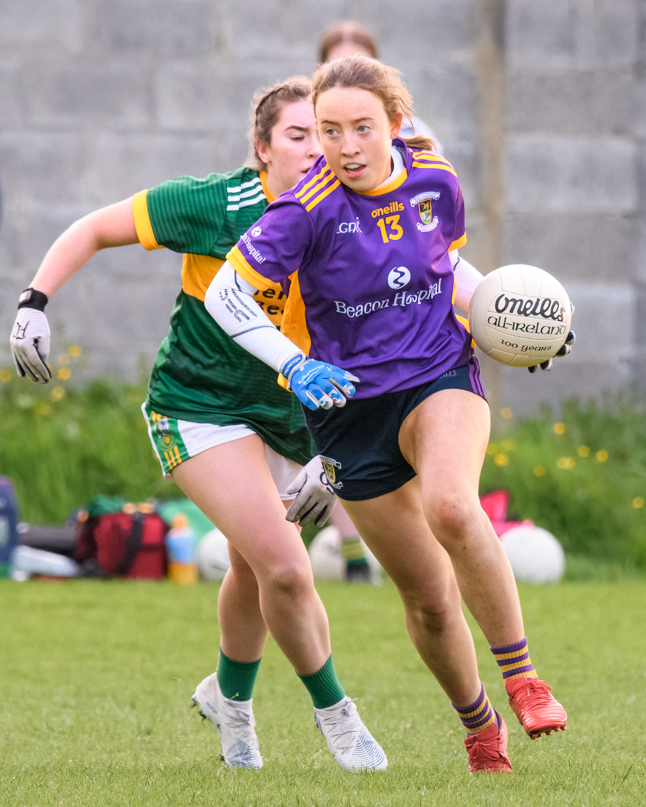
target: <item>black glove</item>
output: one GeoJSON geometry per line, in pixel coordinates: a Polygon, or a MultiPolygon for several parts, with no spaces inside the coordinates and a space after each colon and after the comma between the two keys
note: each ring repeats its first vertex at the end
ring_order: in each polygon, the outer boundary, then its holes
{"type": "MultiPolygon", "coordinates": [[[[574,331],[570,331],[568,334],[564,344],[556,354],[554,358],[566,356],[571,352],[572,346],[575,342],[576,338],[574,331]]],[[[551,372],[553,359],[551,358],[538,365],[528,367],[529,373],[535,373],[537,369],[540,365],[541,370],[551,372]]]]}

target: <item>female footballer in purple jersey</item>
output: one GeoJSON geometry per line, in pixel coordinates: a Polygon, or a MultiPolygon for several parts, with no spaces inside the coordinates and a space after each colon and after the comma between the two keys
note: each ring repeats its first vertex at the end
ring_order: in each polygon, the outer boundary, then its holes
{"type": "MultiPolygon", "coordinates": [[[[199,400],[199,392],[209,390],[214,397],[222,387],[228,395],[217,414],[205,422],[197,405],[181,420],[165,417],[167,432],[195,436],[189,454],[169,467],[174,480],[228,538],[231,564],[218,595],[220,657],[217,672],[202,680],[192,698],[219,729],[224,762],[230,767],[257,768],[262,766],[252,709],[252,689],[269,630],[312,696],[316,720],[338,764],[349,770],[385,769],[387,757],[365,727],[354,704],[345,694],[333,667],[327,614],[315,588],[308,553],[294,524],[288,523],[282,501],[301,488],[288,515],[290,521],[304,520],[308,510],[321,517],[334,500],[322,483],[314,459],[300,472],[296,485],[288,486],[298,466],[286,456],[267,449],[259,426],[289,435],[295,427],[289,394],[277,390],[271,372],[237,347],[238,357],[232,359],[231,342],[204,311],[204,321],[195,318],[200,314],[199,292],[194,286],[181,293],[173,313],[188,309],[181,326],[171,331],[172,341],[182,355],[177,360],[175,373],[186,395],[199,400]],[[276,425],[266,412],[272,405],[279,412],[276,425]],[[234,397],[227,391],[239,384],[241,388],[234,397]],[[253,393],[246,394],[244,383],[254,385],[253,393]],[[256,400],[263,404],[257,412],[251,412],[256,400]]],[[[206,180],[183,179],[159,186],[165,198],[175,193],[176,202],[168,215],[167,231],[199,230],[210,245],[222,230],[225,253],[264,209],[267,199],[280,195],[305,175],[321,152],[310,97],[310,81],[297,76],[257,96],[253,111],[251,165],[227,175],[210,175],[206,180]],[[248,223],[241,229],[239,219],[246,215],[248,223]]],[[[132,198],[96,211],[77,221],[51,247],[25,294],[12,332],[12,349],[18,372],[46,384],[51,376],[46,363],[49,350],[49,328],[43,306],[100,249],[152,241],[148,231],[159,236],[159,216],[138,212],[132,198]]],[[[202,264],[213,276],[222,261],[215,263],[209,252],[190,256],[207,259],[202,264]]],[[[303,423],[297,432],[309,451],[309,437],[303,423]]],[[[154,375],[148,393],[161,394],[154,375]]],[[[301,421],[299,409],[294,413],[296,424],[301,421]]]]}
{"type": "Polygon", "coordinates": [[[419,653],[449,697],[466,729],[470,771],[509,772],[505,721],[493,710],[479,678],[472,636],[461,611],[460,594],[486,636],[502,672],[511,706],[530,737],[565,728],[567,715],[531,665],[517,591],[511,568],[478,498],[478,482],[490,431],[490,416],[469,333],[453,312],[454,299],[465,309],[480,275],[457,255],[465,241],[464,208],[458,180],[451,165],[434,151],[432,141],[396,139],[402,117],[412,114],[411,101],[398,72],[366,57],[350,57],[321,66],[313,77],[313,100],[324,155],[296,187],[276,201],[236,246],[206,295],[206,307],[237,343],[275,368],[305,406],[307,419],[330,480],[367,543],[396,584],[405,606],[408,630],[419,653]],[[284,283],[290,290],[281,334],[272,329],[250,295],[271,281],[284,283]]]}

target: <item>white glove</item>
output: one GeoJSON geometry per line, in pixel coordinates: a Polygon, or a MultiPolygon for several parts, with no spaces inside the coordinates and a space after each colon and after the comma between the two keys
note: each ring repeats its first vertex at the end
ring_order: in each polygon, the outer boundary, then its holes
{"type": "Polygon", "coordinates": [[[301,470],[286,491],[289,494],[298,494],[293,501],[286,514],[286,519],[291,522],[299,522],[302,527],[313,523],[317,526],[323,526],[330,516],[337,502],[337,498],[324,470],[319,456],[316,456],[301,470]]]}
{"type": "Polygon", "coordinates": [[[27,307],[23,307],[18,310],[10,340],[13,360],[18,374],[22,376],[28,375],[34,382],[45,384],[51,379],[51,373],[46,363],[50,350],[50,330],[47,318],[43,311],[27,307]]]}

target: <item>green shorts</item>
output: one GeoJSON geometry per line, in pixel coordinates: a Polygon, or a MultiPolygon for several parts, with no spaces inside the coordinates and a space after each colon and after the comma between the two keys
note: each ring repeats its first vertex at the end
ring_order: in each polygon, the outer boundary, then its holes
{"type": "MultiPolygon", "coordinates": [[[[142,406],[142,412],[148,427],[148,433],[154,450],[159,460],[164,474],[167,478],[171,478],[171,471],[182,462],[208,449],[252,435],[256,433],[245,424],[225,425],[227,426],[176,419],[154,412],[146,401],[142,406]]],[[[293,499],[295,494],[286,494],[286,490],[303,466],[290,459],[280,455],[265,443],[265,453],[271,473],[282,500],[288,501],[293,499]]]]}

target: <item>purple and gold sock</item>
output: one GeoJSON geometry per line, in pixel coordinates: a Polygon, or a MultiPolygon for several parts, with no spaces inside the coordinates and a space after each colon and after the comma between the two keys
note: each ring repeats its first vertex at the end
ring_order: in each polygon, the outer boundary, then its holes
{"type": "Polygon", "coordinates": [[[534,678],[538,677],[534,669],[529,655],[527,638],[525,636],[522,640],[516,643],[504,646],[495,646],[490,648],[501,670],[505,682],[511,679],[520,678],[534,678]]]}
{"type": "Polygon", "coordinates": [[[452,703],[453,707],[457,712],[465,728],[470,735],[479,733],[487,729],[496,722],[496,716],[483,686],[481,683],[481,689],[480,694],[475,702],[465,707],[459,707],[452,703]]]}

